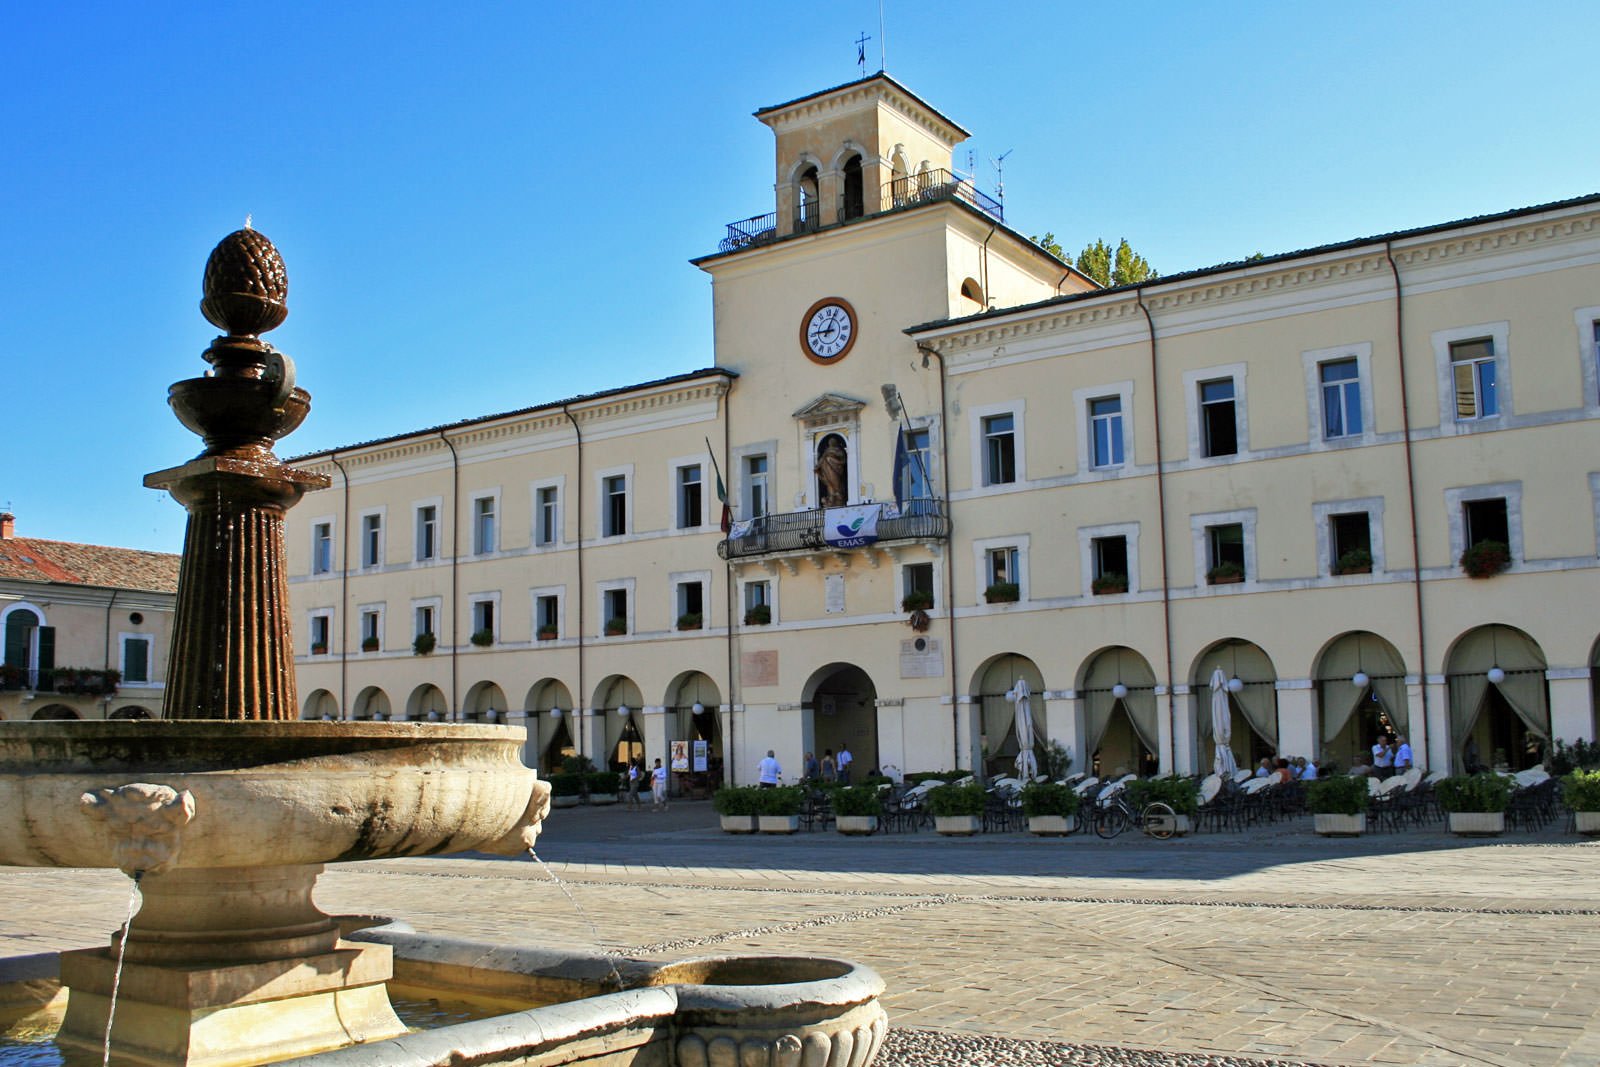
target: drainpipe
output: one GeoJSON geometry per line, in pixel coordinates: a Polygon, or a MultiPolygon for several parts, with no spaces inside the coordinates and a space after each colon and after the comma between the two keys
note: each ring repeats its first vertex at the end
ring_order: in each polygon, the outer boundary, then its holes
{"type": "MultiPolygon", "coordinates": [[[[988,308],[994,306],[988,283],[988,262],[987,249],[989,242],[997,231],[998,227],[992,226],[988,234],[983,241],[980,247],[980,274],[981,272],[984,306],[988,308]]],[[[943,380],[943,370],[941,369],[941,384],[943,380]]],[[[943,367],[943,361],[941,357],[941,368],[943,367]]]]}
{"type": "Polygon", "coordinates": [[[577,604],[578,670],[578,692],[573,713],[578,722],[578,728],[575,732],[574,742],[579,755],[584,755],[584,727],[581,711],[588,700],[585,682],[585,656],[586,640],[584,603],[588,594],[584,584],[583,535],[582,531],[584,474],[583,463],[583,438],[580,425],[570,411],[568,403],[563,402],[562,411],[574,428],[577,444],[576,476],[577,586],[575,599],[577,604]]]}
{"type": "Polygon", "coordinates": [[[460,479],[459,456],[456,448],[442,429],[438,435],[452,453],[452,486],[451,511],[453,532],[451,542],[451,593],[450,598],[451,620],[451,674],[449,707],[448,714],[453,718],[459,719],[460,711],[457,700],[458,668],[457,629],[459,558],[459,485],[460,479]]]}
{"type": "Polygon", "coordinates": [[[113,588],[107,604],[105,615],[105,667],[108,671],[112,669],[111,664],[112,647],[111,632],[111,617],[114,606],[121,589],[113,588]]]}
{"type": "Polygon", "coordinates": [[[1413,452],[1413,438],[1409,415],[1410,409],[1403,330],[1404,326],[1401,279],[1392,252],[1392,242],[1386,240],[1384,246],[1385,256],[1394,278],[1395,333],[1401,402],[1410,537],[1413,556],[1413,591],[1419,665],[1422,722],[1424,738],[1424,760],[1426,755],[1428,716],[1427,658],[1425,648],[1424,608],[1413,452]]]}
{"type": "Polygon", "coordinates": [[[1143,286],[1135,289],[1136,302],[1146,319],[1150,340],[1150,361],[1152,404],[1155,439],[1158,516],[1158,541],[1160,558],[1165,664],[1169,718],[1168,773],[1176,773],[1176,733],[1177,711],[1174,679],[1167,526],[1159,398],[1160,394],[1157,352],[1157,337],[1151,313],[1142,298],[1143,286]]]}
{"type": "MultiPolygon", "coordinates": [[[[728,675],[728,736],[724,763],[729,785],[737,785],[736,770],[738,761],[733,756],[736,751],[735,707],[742,698],[742,689],[737,689],[736,654],[737,628],[742,622],[742,613],[738,611],[733,562],[725,561],[726,581],[726,595],[728,606],[727,645],[728,675]]],[[[723,420],[723,469],[728,471],[729,480],[733,475],[730,462],[731,448],[731,383],[727,383],[718,400],[723,420]]],[[[719,510],[719,528],[721,515],[719,510]]]]}
{"type": "MultiPolygon", "coordinates": [[[[341,621],[340,648],[340,681],[339,706],[341,719],[351,719],[351,711],[347,703],[348,633],[347,621],[348,607],[349,556],[347,551],[341,558],[340,600],[339,615],[341,621]]],[[[347,540],[350,535],[349,517],[350,513],[350,496],[348,474],[335,452],[329,455],[330,460],[340,472],[343,486],[342,521],[344,536],[347,540]]]]}
{"type": "MultiPolygon", "coordinates": [[[[940,414],[940,436],[943,498],[948,526],[945,552],[945,580],[948,628],[950,695],[952,711],[952,769],[959,768],[960,731],[959,712],[959,684],[956,672],[956,619],[953,552],[955,523],[950,498],[950,469],[948,457],[949,425],[947,410],[946,364],[941,353],[931,347],[918,342],[917,346],[922,355],[922,367],[927,368],[930,356],[939,360],[940,414]]],[[[981,769],[974,768],[975,775],[981,773],[981,769]]]]}

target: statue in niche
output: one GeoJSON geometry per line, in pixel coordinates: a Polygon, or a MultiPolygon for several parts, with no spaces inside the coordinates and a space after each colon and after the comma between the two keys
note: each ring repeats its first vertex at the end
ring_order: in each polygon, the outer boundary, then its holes
{"type": "Polygon", "coordinates": [[[819,445],[817,462],[814,469],[818,479],[820,506],[825,508],[846,506],[848,499],[846,483],[848,471],[848,454],[843,440],[838,434],[828,434],[819,445]]]}

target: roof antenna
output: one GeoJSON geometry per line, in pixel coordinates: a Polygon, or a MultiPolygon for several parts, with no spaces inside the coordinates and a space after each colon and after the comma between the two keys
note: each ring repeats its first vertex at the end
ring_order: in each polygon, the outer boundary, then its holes
{"type": "Polygon", "coordinates": [[[992,158],[991,162],[997,173],[995,192],[995,199],[1003,205],[1004,196],[1003,167],[1004,160],[1015,150],[1011,149],[1003,153],[997,158],[992,158]]]}

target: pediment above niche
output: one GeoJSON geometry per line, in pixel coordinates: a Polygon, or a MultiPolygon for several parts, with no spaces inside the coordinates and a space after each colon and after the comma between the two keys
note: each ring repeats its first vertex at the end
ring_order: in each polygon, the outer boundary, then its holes
{"type": "Polygon", "coordinates": [[[813,425],[843,421],[856,418],[861,409],[867,406],[866,402],[842,394],[832,393],[824,393],[794,412],[793,417],[809,425],[813,425]]]}

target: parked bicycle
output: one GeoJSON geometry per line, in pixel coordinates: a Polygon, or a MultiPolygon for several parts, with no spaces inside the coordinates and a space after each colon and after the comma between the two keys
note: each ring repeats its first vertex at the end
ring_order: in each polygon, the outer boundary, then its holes
{"type": "Polygon", "coordinates": [[[1177,834],[1178,820],[1175,810],[1167,804],[1158,800],[1136,810],[1124,791],[1120,791],[1097,804],[1094,813],[1094,830],[1099,837],[1107,839],[1114,838],[1131,827],[1136,827],[1143,833],[1158,840],[1166,840],[1177,834]]]}

